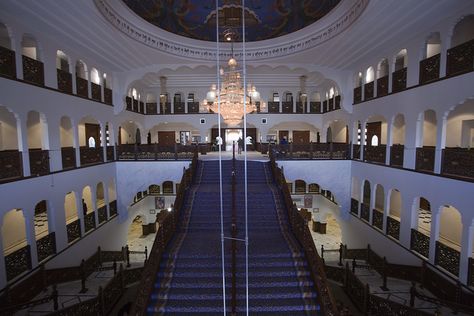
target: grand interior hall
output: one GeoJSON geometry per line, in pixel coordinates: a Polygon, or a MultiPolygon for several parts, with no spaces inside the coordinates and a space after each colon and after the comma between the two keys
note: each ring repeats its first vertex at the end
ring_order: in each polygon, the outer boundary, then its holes
{"type": "Polygon", "coordinates": [[[459,0],[73,0],[1,0],[0,5],[0,315],[474,315],[474,1],[459,0]]]}

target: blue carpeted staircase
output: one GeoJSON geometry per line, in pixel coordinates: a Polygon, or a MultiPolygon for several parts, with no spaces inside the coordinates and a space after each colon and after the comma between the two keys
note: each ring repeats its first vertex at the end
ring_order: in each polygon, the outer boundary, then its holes
{"type": "MultiPolygon", "coordinates": [[[[196,183],[188,190],[180,226],[165,252],[156,280],[155,289],[151,294],[148,314],[182,315],[199,312],[203,315],[222,315],[224,308],[223,298],[219,190],[219,176],[218,161],[200,161],[197,170],[196,183]]],[[[319,307],[316,301],[317,294],[309,273],[303,251],[290,232],[287,218],[280,195],[272,182],[268,164],[260,162],[248,161],[248,172],[249,290],[249,310],[251,314],[306,315],[319,315],[319,307]]],[[[245,246],[244,242],[237,242],[237,314],[244,314],[246,310],[245,246]]],[[[232,161],[222,161],[223,177],[224,235],[230,237],[232,200],[231,183],[232,161]]],[[[236,161],[237,187],[236,198],[237,220],[237,238],[245,239],[244,188],[244,161],[236,161]]],[[[225,240],[225,256],[226,308],[230,315],[231,307],[231,241],[225,240]]]]}

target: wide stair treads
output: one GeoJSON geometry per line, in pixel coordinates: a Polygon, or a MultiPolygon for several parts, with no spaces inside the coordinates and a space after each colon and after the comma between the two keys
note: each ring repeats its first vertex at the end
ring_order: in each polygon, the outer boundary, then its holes
{"type": "MultiPolygon", "coordinates": [[[[191,187],[186,198],[185,207],[177,232],[164,253],[148,309],[148,314],[178,314],[183,315],[197,313],[204,315],[221,315],[223,311],[223,285],[222,273],[219,180],[219,161],[206,161],[199,164],[196,183],[191,187]]],[[[293,315],[318,315],[317,293],[311,279],[304,254],[289,230],[286,212],[282,209],[277,190],[271,182],[267,164],[259,162],[248,162],[248,183],[249,287],[248,291],[249,310],[252,314],[293,315]]],[[[224,236],[231,237],[232,209],[232,161],[222,161],[224,218],[224,236]]],[[[237,240],[236,299],[238,314],[245,314],[246,304],[245,243],[237,240]]],[[[237,238],[245,239],[244,176],[244,161],[236,161],[236,208],[237,238]]],[[[227,312],[231,312],[231,266],[231,240],[225,240],[225,262],[226,302],[227,312]]]]}

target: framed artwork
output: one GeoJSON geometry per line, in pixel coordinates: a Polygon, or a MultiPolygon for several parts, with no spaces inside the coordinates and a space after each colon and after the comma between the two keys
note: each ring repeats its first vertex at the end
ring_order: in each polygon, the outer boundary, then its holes
{"type": "Polygon", "coordinates": [[[159,209],[160,210],[165,208],[165,198],[163,197],[155,197],[155,209],[159,209]]]}

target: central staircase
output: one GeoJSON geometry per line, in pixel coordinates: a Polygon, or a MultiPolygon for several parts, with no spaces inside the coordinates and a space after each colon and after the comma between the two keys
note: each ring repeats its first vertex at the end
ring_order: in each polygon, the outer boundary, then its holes
{"type": "MultiPolygon", "coordinates": [[[[225,290],[223,286],[221,243],[219,176],[219,161],[199,161],[195,183],[188,190],[180,224],[174,236],[163,255],[153,291],[150,295],[147,311],[149,315],[201,313],[203,315],[222,315],[224,308],[224,290],[227,313],[231,314],[232,282],[232,240],[226,239],[224,252],[225,290]]],[[[248,283],[248,305],[250,314],[307,315],[320,315],[320,311],[317,294],[307,266],[303,251],[292,235],[283,201],[271,177],[268,163],[249,161],[247,165],[248,171],[248,283]]],[[[247,301],[245,246],[245,229],[244,179],[244,161],[235,161],[236,181],[235,191],[236,211],[236,248],[236,310],[236,314],[245,314],[247,301]]],[[[233,161],[222,161],[224,220],[224,236],[231,237],[232,219],[232,179],[233,161]]]]}

